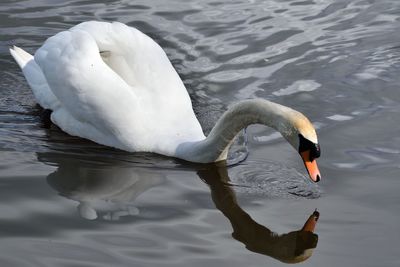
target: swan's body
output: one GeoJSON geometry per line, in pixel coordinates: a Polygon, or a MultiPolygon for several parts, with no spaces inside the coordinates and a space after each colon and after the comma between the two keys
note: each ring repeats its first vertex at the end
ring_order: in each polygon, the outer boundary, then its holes
{"type": "MultiPolygon", "coordinates": [[[[26,55],[27,62],[22,68],[39,104],[44,108],[52,110],[51,120],[64,131],[72,135],[86,138],[101,144],[129,151],[149,151],[172,156],[176,148],[181,142],[203,140],[205,137],[192,109],[191,101],[182,82],[161,47],[147,36],[135,29],[120,23],[88,22],[77,25],[68,31],[61,32],[47,40],[31,59],[26,55]]],[[[17,58],[24,53],[17,47],[12,53],[17,58]]]]}
{"type": "Polygon", "coordinates": [[[228,149],[235,135],[243,128],[250,124],[261,123],[277,129],[297,150],[299,146],[298,133],[312,143],[317,144],[317,139],[314,128],[305,116],[295,110],[264,100],[248,100],[235,105],[219,120],[207,139],[193,111],[190,98],[181,80],[161,47],[149,37],[136,29],[117,22],[111,23],[91,21],[79,24],[67,31],[61,32],[50,38],[37,51],[34,57],[18,47],[14,47],[10,52],[21,68],[38,102],[43,108],[52,110],[51,120],[68,134],[85,138],[101,144],[132,152],[139,151],[152,152],[196,162],[212,162],[226,159],[228,149]]]}

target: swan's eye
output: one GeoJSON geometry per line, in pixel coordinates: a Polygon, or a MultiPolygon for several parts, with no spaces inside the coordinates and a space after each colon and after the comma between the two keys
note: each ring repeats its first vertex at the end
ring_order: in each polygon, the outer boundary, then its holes
{"type": "Polygon", "coordinates": [[[308,160],[312,161],[317,158],[319,158],[321,153],[319,144],[314,143],[305,138],[304,137],[303,135],[299,134],[299,153],[306,151],[309,151],[310,153],[310,159],[308,160]]]}

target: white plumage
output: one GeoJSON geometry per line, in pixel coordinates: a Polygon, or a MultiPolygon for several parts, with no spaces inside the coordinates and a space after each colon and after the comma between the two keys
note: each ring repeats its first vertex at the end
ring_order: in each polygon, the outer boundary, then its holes
{"type": "Polygon", "coordinates": [[[167,155],[173,155],[177,146],[182,142],[203,140],[205,137],[192,109],[191,101],[181,80],[161,47],[148,36],[135,29],[118,22],[111,23],[91,21],[79,24],[67,31],[61,32],[50,38],[36,52],[34,58],[20,48],[15,47],[10,51],[23,71],[39,104],[44,108],[52,110],[51,120],[64,131],[72,135],[86,138],[98,143],[128,151],[149,151],[167,155]]]}

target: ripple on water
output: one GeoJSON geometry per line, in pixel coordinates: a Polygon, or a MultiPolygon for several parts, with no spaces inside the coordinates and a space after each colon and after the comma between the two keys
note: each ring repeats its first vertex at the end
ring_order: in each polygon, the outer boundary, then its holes
{"type": "MultiPolygon", "coordinates": [[[[100,250],[100,248],[92,248],[87,245],[79,245],[66,242],[47,240],[40,240],[33,239],[27,240],[22,244],[14,241],[10,241],[8,246],[4,252],[8,253],[8,249],[14,256],[13,260],[2,257],[6,262],[9,261],[13,263],[19,263],[16,265],[3,265],[6,266],[121,266],[114,255],[105,251],[100,250]],[[25,255],[35,255],[28,259],[25,255]],[[11,252],[12,248],[16,251],[11,252]]],[[[0,258],[0,263],[3,261],[0,258]]]]}
{"type": "Polygon", "coordinates": [[[352,116],[344,115],[336,114],[334,115],[326,117],[331,120],[338,121],[345,121],[353,119],[353,117],[352,116]]]}
{"type": "Polygon", "coordinates": [[[148,237],[142,237],[137,234],[129,234],[119,235],[115,233],[114,234],[108,233],[102,233],[94,235],[92,234],[87,234],[86,237],[91,239],[95,241],[95,242],[99,242],[107,246],[126,248],[139,248],[144,250],[149,248],[154,249],[165,249],[165,243],[164,245],[148,237]]]}
{"type": "Polygon", "coordinates": [[[289,95],[294,94],[300,92],[309,92],[313,91],[317,89],[322,85],[317,82],[312,80],[300,80],[295,82],[291,85],[286,88],[281,89],[277,91],[273,92],[273,95],[278,96],[289,95]]]}
{"type": "Polygon", "coordinates": [[[297,171],[298,170],[270,161],[252,161],[248,160],[229,170],[232,184],[237,192],[242,193],[273,198],[317,198],[321,196],[322,192],[318,185],[310,181],[310,179],[297,171]]]}

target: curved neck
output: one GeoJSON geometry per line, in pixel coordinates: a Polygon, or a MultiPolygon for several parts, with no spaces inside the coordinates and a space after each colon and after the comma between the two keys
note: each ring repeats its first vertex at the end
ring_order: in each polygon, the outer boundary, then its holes
{"type": "Polygon", "coordinates": [[[222,116],[218,121],[206,139],[196,142],[186,142],[179,145],[176,151],[175,156],[182,159],[190,161],[203,163],[219,161],[226,159],[229,148],[239,131],[252,124],[263,124],[279,131],[285,136],[289,136],[295,129],[292,122],[292,117],[300,113],[287,107],[262,99],[255,99],[242,101],[231,106],[222,116]]]}

